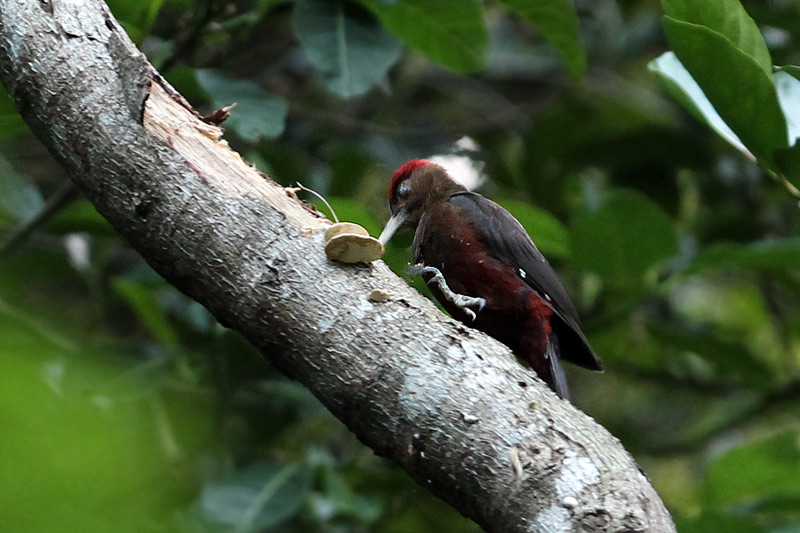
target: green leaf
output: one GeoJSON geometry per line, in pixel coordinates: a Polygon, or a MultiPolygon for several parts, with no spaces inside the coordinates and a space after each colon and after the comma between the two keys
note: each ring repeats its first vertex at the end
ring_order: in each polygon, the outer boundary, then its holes
{"type": "Polygon", "coordinates": [[[200,84],[197,73],[197,69],[185,66],[179,66],[170,69],[164,75],[168,82],[185,97],[191,101],[196,100],[209,100],[211,96],[200,84]]]}
{"type": "Polygon", "coordinates": [[[133,361],[127,343],[103,341],[102,349],[84,341],[86,328],[93,328],[97,337],[98,323],[90,325],[79,309],[82,301],[78,300],[74,310],[62,307],[60,315],[51,323],[42,318],[54,308],[52,300],[41,299],[37,309],[29,309],[33,323],[16,313],[0,317],[0,416],[4,441],[0,462],[3,482],[0,486],[0,522],[4,531],[32,533],[45,531],[139,533],[146,531],[176,531],[175,510],[185,505],[186,495],[196,490],[194,476],[175,475],[196,469],[200,453],[211,453],[214,439],[210,439],[213,411],[205,404],[174,393],[156,394],[150,380],[134,377],[143,361],[133,361]],[[50,332],[57,329],[64,341],[53,342],[50,332]]]}
{"type": "MultiPolygon", "coordinates": [[[[53,347],[65,352],[72,352],[77,351],[77,346],[74,341],[66,337],[48,323],[41,315],[34,315],[30,314],[21,308],[10,305],[4,299],[0,298],[0,316],[4,325],[11,325],[12,331],[25,330],[25,333],[20,335],[34,334],[38,341],[46,342],[53,347]]],[[[5,334],[4,339],[7,339],[11,335],[5,334]]],[[[42,354],[37,349],[37,353],[42,354]]]]}
{"type": "Polygon", "coordinates": [[[485,66],[488,43],[488,35],[483,16],[482,3],[478,0],[463,0],[456,2],[449,0],[361,0],[359,1],[375,13],[386,28],[409,46],[419,51],[435,62],[456,72],[475,72],[485,66]]]}
{"type": "Polygon", "coordinates": [[[786,72],[792,76],[796,79],[800,80],[800,66],[790,65],[785,65],[777,68],[779,72],[786,72]]]}
{"type": "Polygon", "coordinates": [[[794,145],[800,136],[800,81],[791,74],[785,71],[777,71],[772,77],[776,90],[780,106],[786,118],[788,129],[788,140],[790,145],[794,145]]]}
{"type": "Polygon", "coordinates": [[[786,123],[772,80],[772,65],[769,53],[756,25],[736,0],[721,0],[717,2],[697,2],[693,0],[663,0],[665,10],[664,27],[670,43],[680,61],[691,74],[722,119],[766,168],[777,170],[772,151],[788,147],[786,123]]]}
{"type": "Polygon", "coordinates": [[[131,34],[131,38],[138,44],[149,34],[164,0],[139,0],[134,2],[129,0],[109,0],[108,4],[110,9],[126,30],[131,34]]]}
{"type": "Polygon", "coordinates": [[[317,499],[317,506],[324,505],[329,508],[333,515],[354,517],[361,522],[370,523],[376,520],[381,512],[381,501],[374,494],[364,495],[355,493],[343,476],[330,465],[325,465],[321,471],[322,483],[324,490],[325,500],[317,499]]]}
{"type": "Polygon", "coordinates": [[[0,139],[12,138],[22,132],[26,131],[28,127],[26,123],[19,114],[15,111],[4,113],[0,110],[0,139]]]}
{"type": "Polygon", "coordinates": [[[15,171],[5,158],[0,157],[0,217],[5,217],[16,221],[30,219],[40,212],[44,205],[44,201],[39,191],[32,182],[15,171]]]}
{"type": "Polygon", "coordinates": [[[243,80],[232,80],[219,71],[211,69],[197,69],[196,73],[198,84],[210,95],[212,103],[217,109],[236,103],[236,107],[232,109],[230,117],[225,124],[230,125],[245,141],[256,142],[263,138],[274,138],[280,136],[283,131],[288,110],[288,106],[284,100],[268,93],[254,82],[243,80]]]}
{"type": "Polygon", "coordinates": [[[571,74],[575,77],[580,77],[586,69],[586,60],[585,53],[581,44],[579,32],[579,23],[574,4],[572,0],[498,0],[504,5],[538,28],[544,37],[551,42],[567,65],[571,74]]]}
{"type": "Polygon", "coordinates": [[[773,79],[780,104],[787,121],[789,142],[792,148],[778,149],[774,155],[778,167],[786,178],[796,187],[800,189],[800,145],[796,142],[800,136],[800,68],[792,66],[785,66],[773,75],[773,79]]]}
{"type": "Polygon", "coordinates": [[[262,462],[235,473],[224,480],[208,484],[203,490],[198,506],[203,518],[211,523],[232,528],[238,533],[262,531],[283,521],[295,514],[306,499],[310,490],[310,474],[300,463],[292,463],[285,465],[262,462]]]}
{"type": "Polygon", "coordinates": [[[548,212],[538,207],[519,201],[506,200],[499,203],[516,217],[526,230],[542,253],[547,257],[564,257],[569,256],[570,252],[569,232],[560,221],[548,212]]]}
{"type": "MultiPolygon", "coordinates": [[[[755,521],[740,514],[732,515],[726,515],[714,513],[707,513],[700,516],[690,518],[676,517],[676,525],[678,530],[682,533],[698,533],[721,532],[750,533],[766,533],[769,531],[758,525],[755,521]]],[[[770,531],[777,533],[774,529],[770,531]]]]}
{"type": "Polygon", "coordinates": [[[126,300],[136,311],[139,317],[147,328],[159,342],[168,347],[174,347],[178,345],[178,336],[166,314],[162,305],[152,291],[141,285],[124,278],[118,277],[111,280],[116,292],[126,300]]]}
{"type": "Polygon", "coordinates": [[[763,165],[774,170],[776,166],[772,154],[774,150],[787,147],[787,127],[771,77],[756,60],[734,46],[728,39],[711,29],[665,17],[664,26],[671,45],[681,62],[691,74],[722,118],[763,165]]]}
{"type": "Polygon", "coordinates": [[[289,3],[290,0],[257,0],[256,4],[255,9],[259,17],[263,16],[269,11],[277,6],[284,4],[289,3]]]}
{"type": "Polygon", "coordinates": [[[692,273],[708,269],[733,268],[752,270],[773,270],[778,269],[790,271],[796,270],[800,264],[800,237],[776,239],[745,244],[733,243],[718,243],[704,250],[687,268],[687,272],[692,273]]]}
{"type": "Polygon", "coordinates": [[[774,156],[777,166],[786,180],[800,190],[800,142],[789,148],[778,149],[774,152],[774,156]]]}
{"type": "MultiPolygon", "coordinates": [[[[757,510],[759,519],[767,521],[778,520],[784,520],[787,518],[797,521],[800,508],[800,492],[799,494],[781,495],[764,500],[757,506],[757,510]]],[[[782,529],[772,529],[770,533],[797,533],[797,528],[790,528],[782,529]]]]}
{"type": "Polygon", "coordinates": [[[714,375],[731,377],[742,383],[746,383],[759,388],[766,388],[772,383],[773,373],[770,367],[757,357],[755,353],[742,343],[734,340],[725,340],[718,331],[695,328],[688,324],[682,323],[653,322],[647,324],[648,331],[662,344],[673,346],[679,350],[693,353],[702,357],[707,363],[711,364],[714,375]]]}
{"type": "Polygon", "coordinates": [[[800,434],[796,431],[789,431],[778,436],[737,448],[720,457],[709,466],[704,489],[706,498],[712,505],[745,504],[754,503],[777,496],[800,494],[800,478],[797,474],[800,470],[800,434]]]}
{"type": "Polygon", "coordinates": [[[344,0],[296,0],[293,22],[295,33],[309,59],[321,73],[329,89],[334,92],[348,98],[363,94],[384,78],[389,69],[401,55],[402,47],[398,41],[382,27],[374,15],[360,6],[344,0]]]}
{"type": "Polygon", "coordinates": [[[18,111],[14,101],[6,91],[4,86],[0,82],[0,139],[10,138],[22,132],[27,131],[28,127],[18,111]]]}
{"type": "Polygon", "coordinates": [[[662,261],[676,254],[678,250],[677,235],[673,220],[654,202],[642,193],[631,190],[615,190],[608,194],[599,209],[577,217],[572,227],[572,257],[579,264],[599,274],[609,283],[619,288],[634,288],[641,285],[646,272],[662,261]]]}
{"type": "Polygon", "coordinates": [[[119,234],[102,215],[97,212],[93,204],[87,200],[78,200],[72,202],[56,213],[47,221],[47,231],[58,235],[65,235],[70,233],[83,232],[87,232],[94,235],[115,236],[119,234]]]}
{"type": "MultiPolygon", "coordinates": [[[[662,0],[665,15],[671,19],[688,23],[696,26],[708,28],[731,43],[736,48],[753,59],[766,75],[772,75],[772,61],[766,44],[757,26],[738,0],[718,0],[710,1],[684,0],[662,0]]],[[[697,52],[711,53],[709,50],[697,52]]]]}
{"type": "MultiPolygon", "coordinates": [[[[380,225],[368,209],[362,204],[356,201],[344,198],[329,198],[328,201],[335,211],[340,221],[353,222],[359,224],[369,231],[371,235],[378,236],[382,229],[380,225]]],[[[327,208],[322,206],[321,203],[314,202],[318,209],[327,214],[327,208]]]]}
{"type": "Polygon", "coordinates": [[[719,115],[700,87],[673,52],[667,52],[649,63],[649,70],[657,75],[671,95],[682,104],[699,120],[705,122],[724,139],[738,150],[749,157],[755,158],[738,137],[730,128],[719,115]]]}

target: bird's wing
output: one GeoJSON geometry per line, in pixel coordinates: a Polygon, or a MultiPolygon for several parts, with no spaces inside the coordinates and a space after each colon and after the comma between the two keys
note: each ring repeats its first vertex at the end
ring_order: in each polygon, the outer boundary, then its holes
{"type": "Polygon", "coordinates": [[[523,227],[506,209],[476,193],[464,192],[452,195],[450,202],[453,206],[462,211],[467,219],[474,222],[476,230],[489,254],[500,261],[513,267],[517,272],[517,276],[538,293],[552,308],[559,320],[553,321],[552,326],[559,338],[562,350],[562,357],[575,364],[594,370],[602,370],[602,364],[593,352],[581,329],[577,311],[555,272],[545,258],[539,251],[523,227]]]}

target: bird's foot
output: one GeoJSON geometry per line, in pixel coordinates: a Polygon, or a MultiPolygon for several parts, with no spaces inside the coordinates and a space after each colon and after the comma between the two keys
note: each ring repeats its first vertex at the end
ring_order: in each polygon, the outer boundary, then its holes
{"type": "Polygon", "coordinates": [[[486,304],[485,298],[473,297],[456,293],[449,288],[441,271],[437,268],[420,264],[415,265],[410,265],[407,270],[409,275],[433,274],[433,277],[426,282],[436,284],[445,298],[464,311],[470,318],[473,322],[476,318],[476,312],[469,307],[477,307],[478,312],[482,311],[486,304]]]}

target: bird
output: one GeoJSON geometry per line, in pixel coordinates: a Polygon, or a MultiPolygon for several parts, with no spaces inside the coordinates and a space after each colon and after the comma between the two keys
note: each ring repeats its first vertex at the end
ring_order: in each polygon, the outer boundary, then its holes
{"type": "Polygon", "coordinates": [[[378,239],[384,246],[399,229],[408,228],[415,230],[412,249],[414,263],[409,269],[410,274],[421,274],[435,297],[452,317],[493,337],[508,346],[517,357],[526,362],[546,384],[562,398],[570,400],[569,388],[561,364],[562,359],[590,370],[603,371],[602,363],[592,349],[581,328],[578,313],[557,275],[518,220],[498,204],[454,181],[443,167],[425,159],[413,159],[402,165],[393,173],[388,192],[390,218],[378,239]]]}

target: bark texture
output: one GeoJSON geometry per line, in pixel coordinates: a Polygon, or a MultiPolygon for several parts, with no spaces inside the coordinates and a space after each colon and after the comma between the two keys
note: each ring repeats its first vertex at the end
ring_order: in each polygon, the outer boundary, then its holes
{"type": "Polygon", "coordinates": [[[555,396],[501,344],[444,316],[383,264],[348,266],[330,263],[324,255],[322,234],[327,223],[246,163],[221,140],[221,130],[207,124],[155,72],[100,0],[0,0],[0,76],[23,116],[95,206],[167,280],[209,309],[224,324],[242,331],[281,371],[304,384],[365,443],[381,455],[395,460],[418,481],[490,532],[674,532],[668,512],[644,475],[618,441],[587,416],[555,396]],[[367,298],[372,289],[386,290],[392,298],[383,304],[367,298]]]}

